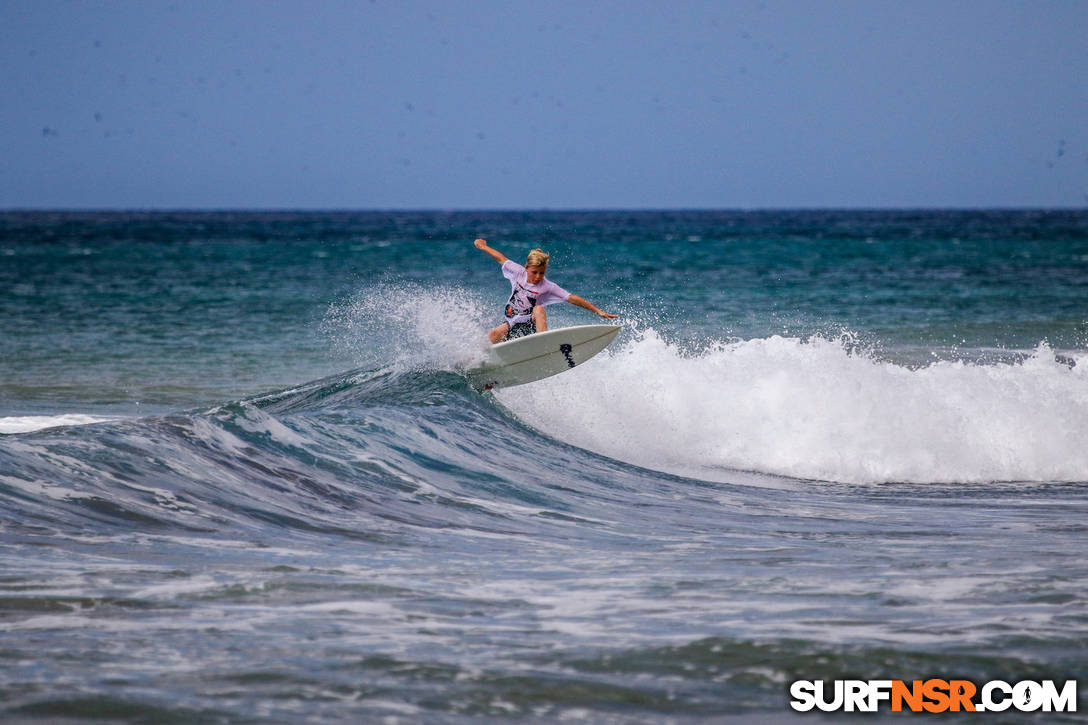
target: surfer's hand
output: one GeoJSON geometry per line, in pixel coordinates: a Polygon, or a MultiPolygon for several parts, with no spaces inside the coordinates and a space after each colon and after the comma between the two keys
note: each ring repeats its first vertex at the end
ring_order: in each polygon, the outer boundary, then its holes
{"type": "Polygon", "coordinates": [[[608,319],[614,319],[618,317],[618,315],[605,312],[599,310],[597,313],[600,317],[608,319]]]}
{"type": "Polygon", "coordinates": [[[477,238],[474,242],[475,247],[480,250],[483,251],[494,259],[500,264],[505,264],[507,258],[502,254],[496,250],[488,246],[487,241],[481,238],[477,238]]]}

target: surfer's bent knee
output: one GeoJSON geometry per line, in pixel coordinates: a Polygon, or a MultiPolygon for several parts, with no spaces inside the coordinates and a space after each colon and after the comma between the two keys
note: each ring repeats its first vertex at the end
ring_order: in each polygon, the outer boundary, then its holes
{"type": "Polygon", "coordinates": [[[504,322],[489,332],[489,339],[492,344],[495,344],[504,340],[505,340],[509,333],[510,329],[510,325],[508,322],[504,322]]]}
{"type": "Polygon", "coordinates": [[[546,310],[543,305],[534,307],[532,314],[533,321],[535,324],[535,332],[542,332],[547,330],[546,310]]]}

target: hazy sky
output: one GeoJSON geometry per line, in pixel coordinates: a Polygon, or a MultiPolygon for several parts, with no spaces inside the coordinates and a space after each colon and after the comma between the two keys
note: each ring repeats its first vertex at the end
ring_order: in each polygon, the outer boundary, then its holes
{"type": "Polygon", "coordinates": [[[509,0],[208,2],[0,0],[0,208],[643,208],[1088,206],[1088,1],[748,1],[690,2],[509,0]]]}

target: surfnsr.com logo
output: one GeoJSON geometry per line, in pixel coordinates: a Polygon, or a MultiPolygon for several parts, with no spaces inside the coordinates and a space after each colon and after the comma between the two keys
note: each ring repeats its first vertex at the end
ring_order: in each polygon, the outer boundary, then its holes
{"type": "Polygon", "coordinates": [[[1077,712],[1077,680],[1065,681],[1060,689],[1053,681],[1021,681],[1014,684],[999,680],[990,681],[979,687],[967,680],[928,679],[908,682],[901,680],[836,680],[829,684],[819,680],[800,680],[793,682],[790,688],[790,705],[795,711],[807,712],[815,708],[822,711],[875,712],[887,704],[893,712],[905,711],[934,713],[953,712],[1002,712],[1011,708],[1023,712],[1077,712]]]}

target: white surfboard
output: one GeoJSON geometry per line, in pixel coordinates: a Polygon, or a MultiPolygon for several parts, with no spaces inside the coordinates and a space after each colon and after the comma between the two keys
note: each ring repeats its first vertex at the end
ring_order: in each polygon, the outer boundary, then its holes
{"type": "Polygon", "coordinates": [[[582,325],[548,330],[495,344],[490,347],[488,359],[480,366],[466,371],[466,375],[473,386],[480,390],[519,385],[542,379],[568,370],[588,360],[609,345],[622,328],[615,325],[582,325]]]}

